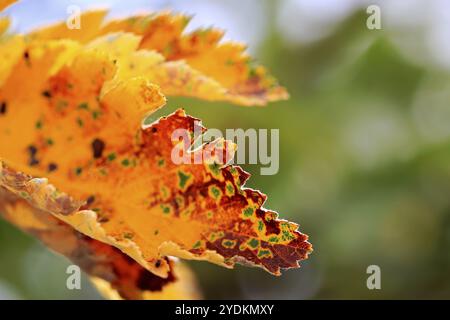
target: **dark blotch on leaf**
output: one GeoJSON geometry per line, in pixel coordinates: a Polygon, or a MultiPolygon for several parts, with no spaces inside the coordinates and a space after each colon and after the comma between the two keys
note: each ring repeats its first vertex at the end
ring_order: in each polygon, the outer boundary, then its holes
{"type": "Polygon", "coordinates": [[[58,167],[56,163],[50,163],[48,166],[48,171],[51,172],[52,172],[58,169],[58,167]]]}
{"type": "Polygon", "coordinates": [[[29,153],[31,156],[35,156],[37,152],[37,148],[33,145],[29,145],[27,149],[29,153]]]}
{"type": "Polygon", "coordinates": [[[82,171],[82,168],[78,167],[75,169],[75,173],[77,176],[81,175],[82,171]]]}
{"type": "Polygon", "coordinates": [[[102,140],[98,139],[94,139],[92,143],[93,157],[97,159],[102,157],[103,151],[105,147],[105,143],[102,140]]]}
{"type": "Polygon", "coordinates": [[[95,200],[95,196],[92,195],[88,197],[86,201],[87,206],[88,205],[92,204],[95,200]]]}
{"type": "Polygon", "coordinates": [[[2,114],[6,114],[7,108],[7,103],[4,101],[0,103],[0,115],[2,114]]]}
{"type": "Polygon", "coordinates": [[[31,166],[38,165],[39,163],[39,162],[36,158],[37,151],[38,151],[36,147],[33,145],[29,145],[31,146],[28,146],[27,150],[29,154],[29,165],[31,166]]]}
{"type": "Polygon", "coordinates": [[[52,96],[51,92],[48,90],[46,90],[42,92],[42,95],[47,98],[51,98],[52,96]]]}

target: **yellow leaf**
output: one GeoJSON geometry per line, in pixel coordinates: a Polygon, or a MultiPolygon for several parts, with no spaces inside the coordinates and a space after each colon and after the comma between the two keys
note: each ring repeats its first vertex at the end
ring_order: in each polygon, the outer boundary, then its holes
{"type": "Polygon", "coordinates": [[[7,18],[0,17],[0,37],[4,34],[9,27],[10,23],[10,20],[7,18]]]}
{"type": "Polygon", "coordinates": [[[81,14],[79,19],[80,23],[80,28],[69,28],[66,21],[50,25],[50,26],[40,28],[29,35],[29,39],[51,40],[62,39],[68,39],[81,42],[85,42],[93,38],[97,34],[101,24],[108,10],[93,10],[91,11],[87,11],[81,14]]]}
{"type": "Polygon", "coordinates": [[[109,53],[111,57],[116,63],[118,69],[115,78],[104,86],[103,90],[107,91],[119,82],[128,80],[134,77],[145,77],[147,80],[159,85],[165,94],[171,96],[189,96],[214,101],[226,99],[227,95],[225,88],[215,81],[205,76],[182,61],[173,61],[167,62],[163,56],[155,51],[141,50],[137,51],[141,37],[128,33],[114,33],[96,39],[87,45],[87,48],[97,49],[109,53]]]}
{"type": "Polygon", "coordinates": [[[19,60],[23,55],[25,51],[25,43],[22,36],[12,36],[10,37],[0,37],[0,85],[2,85],[11,72],[14,67],[19,60]]]}
{"type": "MultiPolygon", "coordinates": [[[[256,105],[264,105],[272,101],[288,99],[288,93],[273,77],[269,75],[264,67],[254,64],[245,52],[245,45],[233,42],[220,42],[224,32],[214,29],[199,29],[187,34],[182,33],[191,18],[178,14],[174,15],[166,12],[157,14],[141,15],[110,21],[98,29],[105,12],[101,11],[93,11],[84,14],[81,19],[85,25],[81,30],[68,30],[65,23],[56,24],[33,33],[33,38],[46,39],[52,39],[67,38],[85,43],[93,40],[99,36],[120,32],[129,32],[138,36],[139,42],[134,44],[137,48],[157,51],[169,61],[178,61],[177,67],[185,70],[171,76],[171,81],[174,77],[180,81],[185,81],[183,77],[188,77],[188,81],[198,82],[197,78],[192,80],[191,76],[202,77],[201,81],[214,88],[214,94],[208,97],[203,94],[193,92],[191,82],[186,90],[174,89],[169,85],[168,95],[198,96],[203,99],[216,100],[224,100],[247,106],[256,105]]],[[[160,75],[153,80],[163,88],[168,85],[167,74],[171,75],[172,71],[167,72],[160,69],[155,72],[160,75]],[[161,77],[161,72],[166,74],[161,77]]]]}

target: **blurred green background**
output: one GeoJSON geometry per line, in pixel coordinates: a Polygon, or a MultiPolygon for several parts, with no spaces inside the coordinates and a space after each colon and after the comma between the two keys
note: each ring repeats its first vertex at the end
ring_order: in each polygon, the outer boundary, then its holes
{"type": "MultiPolygon", "coordinates": [[[[112,16],[141,9],[161,10],[165,8],[195,14],[194,25],[214,24],[229,31],[229,37],[250,43],[249,51],[274,74],[291,93],[290,101],[274,103],[264,108],[242,108],[223,103],[206,103],[193,99],[171,98],[159,115],[167,114],[182,106],[192,115],[201,118],[208,128],[280,128],[280,170],[276,176],[260,176],[259,165],[243,165],[253,175],[246,186],[260,189],[270,197],[265,207],[277,210],[283,217],[299,223],[302,231],[310,235],[315,251],[299,270],[288,270],[280,277],[273,277],[258,269],[239,267],[229,270],[202,262],[188,262],[195,270],[206,298],[337,299],[373,299],[450,298],[450,52],[449,3],[442,1],[340,1],[333,0],[202,1],[125,1],[92,1],[112,7],[112,16]],[[366,6],[377,2],[381,9],[382,30],[369,30],[366,26],[366,6]],[[366,268],[373,263],[381,268],[381,290],[368,290],[366,268]]],[[[81,290],[68,291],[65,286],[67,260],[48,251],[36,241],[0,220],[0,298],[37,299],[54,299],[100,298],[85,278],[81,290]]],[[[24,1],[6,12],[14,18],[14,29],[21,31],[66,16],[65,8],[70,4],[79,4],[83,8],[91,7],[87,1],[24,1]]]]}

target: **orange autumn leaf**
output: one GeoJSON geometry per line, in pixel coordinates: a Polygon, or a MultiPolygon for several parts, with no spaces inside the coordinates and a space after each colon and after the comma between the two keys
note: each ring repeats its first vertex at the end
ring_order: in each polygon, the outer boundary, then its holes
{"type": "Polygon", "coordinates": [[[282,87],[278,86],[277,81],[269,75],[263,67],[254,64],[251,59],[245,52],[246,46],[235,42],[220,42],[224,32],[213,28],[201,29],[185,34],[183,32],[191,18],[183,15],[173,15],[169,13],[135,16],[120,20],[111,21],[102,28],[102,33],[108,33],[114,31],[125,31],[134,33],[143,36],[139,48],[155,50],[162,54],[170,61],[185,60],[190,66],[217,81],[227,90],[228,94],[232,98],[232,102],[245,105],[262,105],[268,102],[288,98],[287,92],[282,87]]]}
{"type": "MultiPolygon", "coordinates": [[[[183,32],[190,20],[188,16],[166,12],[134,16],[122,19],[108,21],[101,25],[102,20],[105,14],[104,10],[86,12],[80,17],[83,25],[80,30],[67,28],[65,22],[42,28],[32,33],[30,38],[47,40],[64,38],[78,41],[85,44],[100,36],[120,32],[127,32],[138,36],[137,48],[141,50],[158,52],[169,62],[176,62],[184,68],[188,68],[197,76],[201,76],[203,81],[221,91],[218,95],[201,95],[200,98],[211,100],[224,100],[243,105],[264,105],[268,102],[287,99],[288,95],[286,90],[277,83],[276,79],[271,76],[264,67],[255,64],[245,52],[246,46],[235,42],[220,42],[224,32],[213,28],[205,29],[199,29],[189,33],[183,32]]],[[[187,90],[170,91],[168,95],[196,96],[195,91],[187,90]]],[[[164,81],[160,82],[156,79],[152,79],[166,92],[164,81]]]]}
{"type": "Polygon", "coordinates": [[[47,26],[32,32],[28,35],[30,39],[52,40],[59,39],[70,39],[76,41],[83,42],[83,43],[88,41],[96,36],[107,13],[107,10],[97,10],[91,11],[84,12],[80,19],[80,28],[73,28],[69,29],[67,25],[67,21],[65,21],[47,26]]]}
{"type": "Polygon", "coordinates": [[[105,91],[123,81],[136,77],[142,76],[153,83],[157,84],[161,88],[165,95],[172,96],[178,95],[195,97],[207,100],[220,100],[227,96],[226,90],[218,83],[210,79],[191,67],[183,61],[166,61],[164,57],[155,51],[141,50],[138,48],[141,37],[128,33],[115,33],[97,38],[86,45],[87,48],[99,50],[107,52],[114,61],[116,61],[117,69],[115,76],[102,90],[105,91]]]}
{"type": "MultiPolygon", "coordinates": [[[[189,134],[190,144],[197,120],[179,110],[149,126],[142,127],[142,119],[165,104],[165,95],[184,95],[213,100],[227,100],[244,104],[260,104],[285,96],[275,95],[269,98],[268,87],[257,87],[269,79],[263,70],[252,84],[258,88],[257,96],[252,89],[238,91],[248,84],[250,78],[230,75],[231,82],[225,83],[191,62],[200,56],[205,61],[212,59],[224,48],[215,41],[213,45],[187,45],[194,34],[182,35],[184,17],[165,14],[148,16],[153,31],[145,26],[118,31],[123,22],[119,21],[101,26],[104,11],[85,14],[88,33],[73,33],[60,25],[39,30],[24,41],[21,35],[0,37],[0,140],[0,189],[5,194],[0,201],[6,203],[6,219],[29,233],[26,221],[36,219],[36,212],[49,213],[44,221],[34,221],[45,226],[45,232],[36,233],[37,237],[53,249],[73,259],[73,247],[57,246],[59,238],[90,251],[84,270],[97,279],[96,283],[101,290],[122,298],[155,298],[159,294],[176,298],[172,292],[186,292],[185,298],[193,297],[190,290],[182,291],[193,281],[173,281],[174,265],[167,257],[174,256],[187,259],[206,260],[231,268],[236,262],[258,266],[274,274],[280,274],[280,270],[299,266],[298,262],[306,258],[312,249],[305,235],[297,231],[297,225],[278,218],[277,213],[263,208],[266,196],[257,191],[243,187],[249,175],[238,167],[226,165],[236,146],[229,141],[217,140],[203,146],[195,152],[189,152],[185,141],[173,140],[171,135],[177,129],[185,129],[189,134]],[[173,150],[183,151],[192,160],[206,154],[204,163],[176,164],[172,158],[173,150]],[[97,258],[109,251],[111,259],[105,262],[107,267],[115,266],[116,281],[98,271],[101,264],[97,258]],[[167,36],[169,43],[178,43],[178,58],[151,46],[156,40],[160,45],[167,36]],[[158,290],[136,286],[136,275],[145,274],[145,269],[159,286],[158,290]],[[125,273],[123,265],[128,265],[131,271],[125,273]],[[16,214],[28,219],[16,219],[16,214]]],[[[246,61],[246,56],[232,49],[236,59],[246,61]]],[[[211,31],[206,38],[220,38],[211,31]]],[[[272,83],[270,89],[285,90],[272,83]]]]}

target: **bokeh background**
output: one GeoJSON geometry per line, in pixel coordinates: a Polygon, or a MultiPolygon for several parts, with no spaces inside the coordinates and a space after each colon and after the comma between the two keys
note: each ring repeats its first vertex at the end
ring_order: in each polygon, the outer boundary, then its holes
{"type": "MultiPolygon", "coordinates": [[[[194,116],[202,118],[205,126],[217,128],[280,128],[280,170],[276,176],[260,176],[258,164],[243,166],[254,175],[247,185],[264,191],[269,197],[266,207],[278,210],[284,217],[299,223],[302,230],[310,235],[315,251],[299,270],[287,270],[282,277],[272,277],[261,270],[241,267],[231,270],[200,262],[188,263],[196,270],[205,298],[337,299],[450,298],[450,2],[413,0],[391,1],[321,0],[220,0],[87,1],[25,0],[5,11],[14,19],[13,30],[24,31],[66,17],[67,5],[76,4],[83,8],[110,6],[112,17],[147,10],[169,9],[196,15],[190,28],[213,25],[227,30],[227,38],[248,42],[251,53],[272,72],[291,93],[291,99],[262,108],[242,108],[223,103],[206,103],[193,99],[171,98],[160,114],[166,114],[181,106],[194,116]],[[382,30],[368,30],[366,9],[372,3],[381,7],[382,30]],[[366,268],[373,264],[381,267],[382,290],[368,290],[366,268]]],[[[87,280],[83,279],[82,290],[69,291],[65,288],[67,260],[46,250],[41,244],[0,220],[0,298],[19,299],[101,299],[87,280]]]]}

